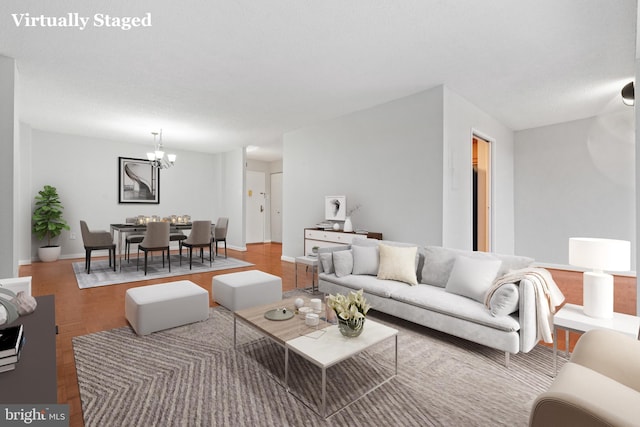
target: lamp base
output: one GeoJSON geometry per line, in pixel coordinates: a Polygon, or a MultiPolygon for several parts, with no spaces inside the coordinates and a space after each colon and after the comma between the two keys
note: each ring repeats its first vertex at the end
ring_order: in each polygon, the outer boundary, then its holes
{"type": "Polygon", "coordinates": [[[608,319],[613,318],[613,302],[614,298],[613,283],[613,276],[609,274],[597,272],[585,272],[583,275],[583,310],[585,314],[591,317],[608,319]]]}

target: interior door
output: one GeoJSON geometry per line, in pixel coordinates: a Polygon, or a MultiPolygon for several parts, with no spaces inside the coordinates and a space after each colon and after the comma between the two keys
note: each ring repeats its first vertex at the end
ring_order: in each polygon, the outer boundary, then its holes
{"type": "Polygon", "coordinates": [[[490,142],[475,135],[472,140],[473,146],[473,164],[472,162],[473,174],[473,250],[491,252],[490,230],[491,218],[491,171],[490,148],[490,142]]]}
{"type": "Polygon", "coordinates": [[[266,186],[265,181],[266,177],[264,172],[250,171],[246,171],[246,243],[263,243],[265,240],[265,191],[266,186]]]}
{"type": "Polygon", "coordinates": [[[271,199],[270,209],[271,241],[281,243],[282,241],[282,173],[275,173],[271,175],[271,187],[270,191],[271,199]]]}

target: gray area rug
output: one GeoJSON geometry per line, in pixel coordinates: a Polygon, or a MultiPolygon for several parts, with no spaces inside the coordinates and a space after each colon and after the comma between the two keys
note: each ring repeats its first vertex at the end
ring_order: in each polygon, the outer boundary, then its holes
{"type": "MultiPolygon", "coordinates": [[[[377,313],[369,316],[399,329],[398,348],[398,375],[364,397],[325,420],[283,388],[284,349],[238,321],[238,350],[233,350],[233,314],[221,307],[211,309],[209,320],[141,337],[136,336],[128,326],[74,338],[73,346],[85,426],[202,426],[373,426],[526,426],[533,399],[552,383],[552,350],[539,345],[529,353],[511,356],[510,368],[505,368],[503,353],[377,313]]],[[[393,373],[393,339],[377,347],[328,369],[328,404],[332,412],[393,373]]],[[[290,384],[292,391],[313,406],[320,402],[321,370],[297,356],[291,357],[290,384]]]]}
{"type": "Polygon", "coordinates": [[[90,274],[86,274],[84,261],[71,263],[73,268],[79,288],[83,289],[108,285],[184,275],[244,267],[255,265],[250,263],[233,258],[215,257],[210,268],[208,259],[205,254],[205,262],[201,263],[199,255],[196,259],[194,254],[192,269],[190,271],[188,257],[183,254],[182,266],[180,266],[179,254],[171,254],[171,273],[168,269],[167,260],[163,269],[161,256],[158,254],[148,260],[147,276],[144,275],[144,259],[140,260],[139,270],[136,269],[136,258],[132,256],[130,262],[124,261],[121,269],[117,268],[115,272],[106,259],[92,260],[90,274]]]}

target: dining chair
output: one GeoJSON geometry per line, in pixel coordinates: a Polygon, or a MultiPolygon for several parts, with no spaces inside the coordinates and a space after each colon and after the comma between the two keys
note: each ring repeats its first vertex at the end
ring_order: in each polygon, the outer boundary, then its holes
{"type": "Polygon", "coordinates": [[[224,242],[225,258],[227,258],[227,245],[226,240],[228,225],[228,217],[220,217],[215,224],[214,230],[214,234],[215,250],[216,256],[218,256],[218,242],[224,242]]]}
{"type": "Polygon", "coordinates": [[[170,232],[170,222],[151,222],[147,224],[147,230],[144,239],[138,246],[138,256],[136,268],[139,269],[139,252],[141,249],[144,253],[144,269],[145,275],[147,274],[148,256],[148,252],[157,251],[162,251],[162,255],[163,269],[164,267],[164,255],[166,250],[167,256],[169,271],[171,271],[170,256],[169,246],[170,244],[169,236],[170,232]]]}
{"type": "MultiPolygon", "coordinates": [[[[129,263],[130,259],[130,252],[131,244],[139,244],[143,241],[144,237],[144,232],[134,231],[136,232],[125,232],[125,257],[129,263]]],[[[129,217],[125,219],[127,224],[134,224],[138,221],[136,217],[129,217]]]]}
{"type": "Polygon", "coordinates": [[[116,270],[116,258],[115,256],[116,246],[110,233],[102,230],[91,231],[85,221],[81,220],[80,223],[81,229],[81,233],[85,250],[85,269],[90,275],[91,255],[92,250],[109,250],[109,266],[111,266],[113,261],[113,269],[116,270]]]}
{"type": "Polygon", "coordinates": [[[192,258],[193,248],[201,248],[201,262],[204,262],[203,249],[207,247],[209,248],[209,255],[210,267],[212,263],[212,248],[213,250],[211,235],[211,220],[205,221],[193,221],[192,226],[192,230],[189,236],[184,240],[179,242],[180,265],[182,262],[182,247],[184,246],[189,248],[189,254],[190,270],[192,267],[192,258]]]}

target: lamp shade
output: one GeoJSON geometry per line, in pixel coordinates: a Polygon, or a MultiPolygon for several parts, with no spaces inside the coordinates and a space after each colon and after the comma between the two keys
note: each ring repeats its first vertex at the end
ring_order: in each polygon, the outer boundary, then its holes
{"type": "Polygon", "coordinates": [[[570,238],[569,243],[569,263],[572,265],[602,271],[626,271],[630,270],[630,242],[621,240],[593,238],[570,238]]]}

